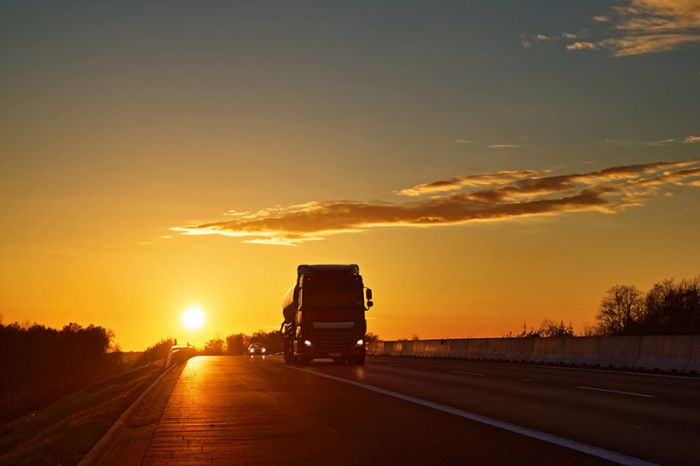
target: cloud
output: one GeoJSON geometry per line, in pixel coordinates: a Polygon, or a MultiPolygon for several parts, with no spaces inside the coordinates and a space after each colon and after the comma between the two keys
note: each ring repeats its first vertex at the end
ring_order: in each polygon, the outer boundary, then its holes
{"type": "Polygon", "coordinates": [[[640,206],[657,197],[665,196],[670,186],[700,187],[700,159],[695,160],[610,167],[602,170],[568,174],[542,176],[550,170],[503,171],[455,177],[422,184],[399,191],[401,195],[414,196],[414,200],[399,202],[365,202],[349,200],[316,201],[293,206],[268,208],[254,213],[240,213],[220,221],[175,227],[173,230],[188,235],[221,235],[240,238],[249,243],[283,245],[293,245],[309,241],[317,241],[334,234],[360,232],[383,227],[422,227],[463,224],[478,221],[502,221],[533,216],[549,216],[572,212],[591,211],[613,213],[632,206],[640,206]]]}
{"type": "Polygon", "coordinates": [[[633,138],[629,137],[621,138],[612,138],[608,137],[601,141],[619,146],[664,146],[677,143],[676,138],[669,138],[657,140],[640,140],[633,138]]]}
{"type": "Polygon", "coordinates": [[[687,136],[683,142],[686,144],[700,143],[700,136],[690,135],[688,136],[687,136]]]}
{"type": "Polygon", "coordinates": [[[599,47],[595,43],[582,41],[578,41],[573,43],[566,46],[567,50],[593,50],[598,48],[599,47]]]}
{"type": "Polygon", "coordinates": [[[616,57],[666,52],[691,43],[700,42],[700,2],[693,0],[629,0],[610,8],[606,15],[597,15],[592,18],[594,22],[606,25],[605,37],[600,37],[594,40],[574,42],[566,46],[567,50],[576,51],[602,49],[608,50],[616,57]]]}
{"type": "Polygon", "coordinates": [[[531,48],[534,44],[548,41],[552,40],[552,37],[546,35],[541,33],[537,33],[539,34],[534,34],[530,35],[526,34],[520,34],[520,39],[521,45],[525,48],[531,48]]]}
{"type": "Polygon", "coordinates": [[[462,139],[458,139],[453,142],[456,144],[476,144],[480,142],[475,140],[462,139]]]}
{"type": "Polygon", "coordinates": [[[417,196],[457,190],[466,187],[490,186],[507,185],[519,179],[526,178],[545,173],[545,171],[539,170],[532,170],[516,171],[509,170],[475,175],[462,176],[421,184],[398,191],[397,194],[405,196],[417,196]]]}
{"type": "Polygon", "coordinates": [[[524,147],[527,145],[519,144],[491,144],[486,146],[486,148],[491,149],[508,149],[524,147]]]}

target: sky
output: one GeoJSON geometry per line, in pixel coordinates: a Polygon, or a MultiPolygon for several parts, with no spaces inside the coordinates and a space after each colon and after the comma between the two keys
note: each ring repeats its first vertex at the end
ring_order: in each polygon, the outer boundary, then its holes
{"type": "Polygon", "coordinates": [[[357,263],[376,304],[367,314],[369,330],[385,339],[501,336],[549,318],[572,323],[577,330],[594,323],[601,297],[614,284],[633,284],[645,290],[663,278],[700,276],[700,3],[696,0],[637,0],[570,2],[474,1],[371,1],[343,2],[58,2],[10,1],[0,3],[0,308],[3,322],[37,323],[57,327],[73,322],[111,328],[123,350],[140,350],[166,336],[199,345],[211,338],[280,328],[282,297],[301,263],[357,263]],[[180,316],[189,306],[200,306],[207,318],[201,330],[184,329],[180,316]]]}

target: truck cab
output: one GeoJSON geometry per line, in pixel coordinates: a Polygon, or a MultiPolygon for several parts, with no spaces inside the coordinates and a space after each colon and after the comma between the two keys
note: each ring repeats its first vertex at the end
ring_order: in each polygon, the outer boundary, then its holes
{"type": "Polygon", "coordinates": [[[372,291],[364,286],[362,277],[356,264],[348,265],[298,265],[296,283],[290,287],[284,297],[282,307],[284,319],[281,328],[285,361],[289,363],[309,364],[314,358],[331,358],[337,363],[364,365],[366,324],[365,313],[372,305],[372,291]]]}

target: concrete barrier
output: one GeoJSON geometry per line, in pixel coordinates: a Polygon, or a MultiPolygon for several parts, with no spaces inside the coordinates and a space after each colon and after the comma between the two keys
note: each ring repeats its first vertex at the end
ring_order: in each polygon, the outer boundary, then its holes
{"type": "Polygon", "coordinates": [[[562,358],[561,362],[565,364],[578,365],[594,366],[599,364],[600,356],[600,347],[601,337],[576,337],[574,338],[567,338],[563,339],[562,354],[562,358]]]}
{"type": "Polygon", "coordinates": [[[534,338],[494,338],[486,340],[486,347],[490,359],[502,361],[507,361],[530,362],[532,355],[534,342],[534,338]]]}
{"type": "Polygon", "coordinates": [[[564,364],[621,368],[634,368],[670,371],[680,371],[700,373],[700,336],[679,335],[675,336],[634,336],[543,338],[492,338],[423,340],[377,342],[369,347],[368,354],[391,356],[402,356],[527,362],[564,364]]]}
{"type": "Polygon", "coordinates": [[[683,371],[687,367],[691,357],[692,336],[681,335],[677,336],[642,336],[639,357],[636,363],[636,367],[644,369],[651,369],[677,371],[683,371]]]}
{"type": "Polygon", "coordinates": [[[634,368],[638,359],[641,341],[641,336],[613,336],[609,337],[601,337],[599,344],[599,353],[598,358],[594,365],[602,367],[625,368],[634,368]]]}
{"type": "Polygon", "coordinates": [[[437,345],[436,352],[436,356],[440,358],[451,358],[451,340],[447,339],[442,339],[440,340],[436,340],[437,345]]]}
{"type": "Polygon", "coordinates": [[[452,356],[457,359],[467,359],[468,355],[468,347],[470,340],[468,339],[455,339],[457,340],[452,340],[451,344],[452,350],[452,356]]]}
{"type": "Polygon", "coordinates": [[[561,363],[563,360],[563,342],[564,338],[556,337],[550,338],[533,338],[533,348],[531,360],[533,362],[546,363],[561,363]]]}
{"type": "Polygon", "coordinates": [[[385,342],[383,341],[375,341],[377,342],[373,342],[368,345],[368,354],[373,355],[381,355],[383,352],[385,342]]]}
{"type": "Polygon", "coordinates": [[[470,339],[468,344],[467,359],[487,359],[489,355],[487,347],[488,339],[470,339]]]}
{"type": "Polygon", "coordinates": [[[685,372],[694,373],[700,373],[700,336],[693,336],[691,344],[691,352],[688,364],[686,366],[684,369],[685,372]]]}

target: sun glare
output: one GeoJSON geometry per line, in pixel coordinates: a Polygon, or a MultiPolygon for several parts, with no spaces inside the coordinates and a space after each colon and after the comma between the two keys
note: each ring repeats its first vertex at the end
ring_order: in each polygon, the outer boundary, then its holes
{"type": "Polygon", "coordinates": [[[204,323],[205,319],[205,315],[201,308],[195,306],[187,308],[182,315],[182,320],[183,324],[186,328],[194,330],[202,327],[204,323]]]}

